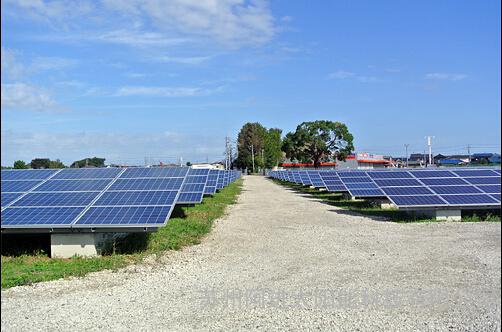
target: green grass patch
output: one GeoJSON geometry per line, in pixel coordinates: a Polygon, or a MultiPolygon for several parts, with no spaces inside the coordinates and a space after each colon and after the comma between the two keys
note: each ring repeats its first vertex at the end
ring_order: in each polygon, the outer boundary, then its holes
{"type": "Polygon", "coordinates": [[[204,235],[211,231],[213,222],[224,215],[227,206],[235,203],[242,187],[242,179],[239,179],[211,197],[205,197],[202,203],[193,206],[177,207],[166,226],[153,233],[131,233],[124,238],[118,240],[111,246],[109,254],[100,257],[90,258],[50,259],[47,254],[40,252],[33,254],[24,254],[16,256],[1,256],[1,282],[2,288],[6,288],[21,285],[31,284],[36,282],[53,280],[70,276],[83,276],[88,273],[106,269],[116,270],[129,264],[139,262],[145,257],[152,254],[158,254],[167,250],[177,250],[189,245],[198,244],[204,235]]]}
{"type": "MultiPolygon", "coordinates": [[[[372,217],[376,217],[394,222],[402,223],[415,222],[438,222],[438,221],[422,214],[418,211],[410,211],[408,212],[396,209],[384,209],[369,200],[348,200],[343,198],[343,194],[324,191],[320,191],[319,189],[311,188],[302,185],[276,179],[272,179],[274,182],[291,189],[299,193],[307,194],[327,204],[338,207],[351,212],[372,217]]],[[[483,221],[490,222],[500,222],[500,211],[481,210],[479,211],[466,211],[462,216],[462,222],[479,222],[483,221]]]]}

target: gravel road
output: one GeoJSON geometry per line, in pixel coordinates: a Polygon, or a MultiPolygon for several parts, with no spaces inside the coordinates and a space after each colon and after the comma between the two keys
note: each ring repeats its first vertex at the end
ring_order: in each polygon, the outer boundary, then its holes
{"type": "Polygon", "coordinates": [[[351,214],[279,186],[264,177],[247,176],[244,181],[244,190],[237,204],[230,208],[227,216],[219,220],[211,234],[198,245],[115,272],[105,271],[91,274],[84,278],[73,278],[2,290],[1,330],[174,330],[250,330],[413,331],[500,331],[501,285],[501,223],[435,223],[397,224],[351,214]]]}

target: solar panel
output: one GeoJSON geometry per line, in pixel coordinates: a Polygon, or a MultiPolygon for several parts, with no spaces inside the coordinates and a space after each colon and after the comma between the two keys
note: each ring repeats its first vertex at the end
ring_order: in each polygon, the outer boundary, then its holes
{"type": "Polygon", "coordinates": [[[355,197],[381,197],[385,196],[381,189],[352,189],[354,190],[350,190],[351,195],[355,197]]]}
{"type": "Polygon", "coordinates": [[[161,226],[167,221],[171,211],[171,206],[151,207],[153,206],[130,206],[120,207],[113,206],[109,207],[92,207],[74,224],[77,226],[99,227],[100,226],[110,225],[115,227],[122,226],[129,226],[140,225],[141,227],[156,226],[156,227],[161,226]]]}
{"type": "Polygon", "coordinates": [[[118,168],[87,168],[75,169],[70,168],[66,169],[63,169],[51,178],[54,179],[90,179],[107,178],[112,179],[116,177],[122,170],[118,168]]]}
{"type": "Polygon", "coordinates": [[[438,206],[445,205],[445,201],[444,201],[438,196],[419,196],[413,195],[405,196],[397,196],[389,195],[388,197],[396,206],[405,207],[411,207],[438,206]]]}
{"type": "Polygon", "coordinates": [[[461,177],[477,177],[494,176],[498,176],[499,174],[492,170],[484,169],[481,169],[477,170],[457,170],[451,171],[461,177]]]}
{"type": "Polygon", "coordinates": [[[4,180],[43,180],[47,178],[58,171],[54,169],[29,169],[25,170],[1,170],[1,179],[4,180]]]}
{"type": "Polygon", "coordinates": [[[501,194],[499,193],[497,194],[490,194],[490,196],[494,198],[500,202],[501,200],[501,194]]]}
{"type": "Polygon", "coordinates": [[[486,193],[490,193],[499,194],[501,193],[501,186],[499,185],[478,185],[477,188],[486,193]]]}
{"type": "Polygon", "coordinates": [[[101,191],[110,183],[112,179],[71,180],[53,180],[51,179],[42,184],[33,191],[38,191],[86,191],[101,191]]]}
{"type": "Polygon", "coordinates": [[[15,207],[10,207],[2,211],[1,225],[3,227],[14,228],[12,227],[21,228],[26,227],[33,228],[62,227],[69,227],[73,221],[84,209],[84,207],[36,207],[32,208],[28,207],[19,208],[15,207]]]}
{"type": "Polygon", "coordinates": [[[438,185],[436,186],[447,185],[465,185],[469,183],[460,178],[425,178],[420,181],[426,185],[433,186],[438,185]]]}
{"type": "Polygon", "coordinates": [[[478,185],[485,184],[501,184],[501,178],[499,177],[483,177],[475,178],[477,177],[474,177],[470,178],[465,178],[466,181],[472,184],[478,185]]]}
{"type": "Polygon", "coordinates": [[[418,178],[431,178],[440,177],[444,178],[449,177],[456,177],[454,176],[456,175],[449,171],[442,171],[432,170],[434,171],[428,170],[414,170],[409,172],[415,177],[418,178]]]}
{"type": "Polygon", "coordinates": [[[184,204],[192,203],[201,202],[203,198],[203,194],[202,192],[194,193],[186,192],[188,193],[180,193],[177,203],[184,204]]]}
{"type": "Polygon", "coordinates": [[[374,182],[381,187],[387,187],[400,186],[398,187],[405,186],[419,186],[423,185],[417,180],[413,179],[384,179],[386,180],[375,179],[374,182]]]}
{"type": "Polygon", "coordinates": [[[145,227],[149,225],[158,225],[166,222],[171,212],[188,170],[182,167],[178,168],[84,169],[63,169],[42,182],[36,180],[38,187],[31,191],[16,197],[2,193],[2,201],[12,204],[2,210],[2,228],[14,228],[61,227],[68,228],[91,227],[95,228],[104,227],[119,227],[130,225],[145,227]]]}
{"type": "Polygon", "coordinates": [[[484,194],[470,194],[468,195],[441,195],[441,197],[447,201],[451,205],[458,205],[462,206],[473,205],[485,205],[483,204],[492,205],[497,205],[500,203],[488,195],[484,194]]]}
{"type": "Polygon", "coordinates": [[[478,193],[482,193],[482,192],[473,186],[470,186],[466,185],[464,186],[433,186],[429,187],[431,190],[438,194],[461,194],[478,193]]]}
{"type": "Polygon", "coordinates": [[[345,185],[349,190],[356,189],[377,189],[378,187],[376,184],[372,183],[345,183],[345,185]]]}
{"type": "Polygon", "coordinates": [[[180,188],[183,183],[184,179],[182,178],[134,178],[136,179],[128,178],[119,178],[111,185],[110,190],[118,190],[122,191],[127,190],[175,190],[180,188]]]}
{"type": "Polygon", "coordinates": [[[391,196],[402,195],[406,196],[407,195],[429,195],[433,194],[433,192],[427,188],[423,187],[384,187],[382,189],[385,194],[391,196]]]}
{"type": "Polygon", "coordinates": [[[64,192],[41,193],[37,192],[32,192],[25,195],[14,203],[13,202],[12,206],[24,207],[41,207],[58,206],[63,207],[76,206],[80,206],[84,207],[91,203],[91,202],[100,192],[74,192],[70,193],[64,192]]]}
{"type": "Polygon", "coordinates": [[[7,205],[22,195],[22,193],[1,193],[1,206],[3,207],[7,205]]]}
{"type": "Polygon", "coordinates": [[[28,180],[30,181],[22,180],[20,181],[1,181],[1,191],[4,192],[25,192],[30,190],[43,181],[36,181],[28,180]]]}
{"type": "Polygon", "coordinates": [[[366,173],[372,178],[375,179],[397,179],[408,178],[412,178],[411,174],[407,172],[403,171],[379,171],[377,172],[370,172],[366,173]]]}
{"type": "MultiPolygon", "coordinates": [[[[177,204],[193,204],[202,202],[205,187],[209,174],[209,169],[190,169],[185,179],[180,191],[180,194],[177,200],[177,204]]],[[[226,175],[228,179],[230,174],[228,172],[226,175]]]]}
{"type": "Polygon", "coordinates": [[[107,191],[93,204],[96,206],[116,206],[139,205],[146,205],[150,206],[161,205],[173,205],[178,191],[107,191]]]}

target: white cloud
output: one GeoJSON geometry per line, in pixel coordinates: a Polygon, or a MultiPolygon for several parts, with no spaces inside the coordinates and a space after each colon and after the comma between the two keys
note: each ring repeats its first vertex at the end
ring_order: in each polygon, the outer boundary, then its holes
{"type": "Polygon", "coordinates": [[[16,57],[16,51],[2,47],[1,48],[1,73],[3,74],[5,73],[9,78],[14,79],[19,79],[26,75],[26,67],[22,64],[17,61],[16,57]]]}
{"type": "Polygon", "coordinates": [[[139,47],[162,46],[171,46],[183,44],[188,42],[189,38],[170,38],[161,33],[153,32],[146,32],[137,30],[126,29],[122,30],[115,30],[96,35],[90,34],[81,38],[85,39],[125,45],[139,47]]]}
{"type": "Polygon", "coordinates": [[[75,59],[71,59],[59,57],[38,57],[33,60],[31,66],[31,70],[35,72],[53,70],[59,70],[74,66],[79,62],[75,59]]]}
{"type": "Polygon", "coordinates": [[[22,83],[15,83],[11,84],[1,84],[1,106],[10,109],[14,109],[36,111],[42,112],[51,111],[60,111],[64,109],[56,103],[51,97],[48,92],[35,86],[22,83]]]}
{"type": "Polygon", "coordinates": [[[161,57],[156,57],[152,59],[155,61],[165,63],[173,63],[191,65],[197,65],[203,63],[207,61],[212,58],[210,56],[188,57],[181,57],[163,56],[159,56],[161,57]]]}
{"type": "Polygon", "coordinates": [[[339,70],[328,75],[328,79],[333,80],[337,79],[338,80],[344,80],[348,79],[355,80],[362,83],[378,83],[383,82],[383,80],[377,77],[360,75],[356,73],[343,70],[339,70]]]}
{"type": "Polygon", "coordinates": [[[136,86],[126,86],[118,89],[114,95],[117,96],[146,96],[169,97],[186,97],[203,96],[207,96],[215,93],[221,91],[224,87],[220,87],[213,89],[206,89],[198,87],[168,87],[136,86]]]}
{"type": "Polygon", "coordinates": [[[445,73],[438,72],[434,73],[429,73],[425,75],[425,78],[431,80],[440,80],[455,81],[459,81],[464,79],[468,77],[469,76],[465,74],[451,73],[445,73]]]}
{"type": "Polygon", "coordinates": [[[24,13],[24,16],[28,16],[35,19],[49,22],[55,19],[62,20],[66,20],[91,13],[94,8],[92,1],[70,1],[54,0],[50,1],[36,0],[5,0],[6,3],[17,7],[24,13]]]}
{"type": "Polygon", "coordinates": [[[109,9],[123,14],[132,16],[137,20],[152,21],[160,30],[170,34],[177,34],[201,37],[208,37],[228,46],[235,47],[245,45],[260,44],[270,41],[276,33],[276,29],[274,25],[274,19],[267,2],[260,0],[253,1],[237,0],[222,0],[218,1],[208,0],[173,0],[169,1],[159,0],[107,0],[104,5],[109,9]]]}

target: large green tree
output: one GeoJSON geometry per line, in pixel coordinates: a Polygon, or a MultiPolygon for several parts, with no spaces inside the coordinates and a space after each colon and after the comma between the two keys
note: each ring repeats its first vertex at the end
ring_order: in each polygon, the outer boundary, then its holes
{"type": "Polygon", "coordinates": [[[260,168],[264,166],[262,155],[262,151],[264,154],[265,144],[265,140],[267,132],[266,128],[259,123],[246,123],[241,129],[239,133],[237,142],[238,156],[236,160],[236,167],[243,168],[252,169],[253,165],[253,153],[254,155],[254,167],[253,172],[258,168],[260,168]]]}
{"type": "Polygon", "coordinates": [[[18,160],[14,162],[13,167],[15,169],[27,169],[28,167],[25,162],[21,160],[18,160]]]}
{"type": "Polygon", "coordinates": [[[105,158],[102,158],[95,157],[91,158],[87,158],[73,162],[71,165],[72,168],[79,168],[88,166],[97,167],[104,167],[105,165],[105,158]]]}
{"type": "Polygon", "coordinates": [[[346,125],[340,122],[326,121],[315,121],[313,122],[304,122],[297,127],[295,132],[289,133],[284,138],[282,148],[288,158],[302,162],[313,162],[314,167],[319,167],[322,161],[337,160],[344,160],[353,150],[353,137],[350,133],[346,125]]]}
{"type": "Polygon", "coordinates": [[[265,168],[271,168],[278,165],[282,161],[283,157],[283,153],[281,149],[282,147],[282,140],[281,138],[282,130],[277,128],[271,128],[267,130],[265,140],[265,150],[264,154],[265,162],[265,168]]]}
{"type": "Polygon", "coordinates": [[[66,166],[58,159],[54,160],[51,160],[50,163],[50,168],[65,168],[66,166]]]}
{"type": "Polygon", "coordinates": [[[46,158],[36,158],[32,160],[30,164],[31,168],[36,169],[43,169],[50,168],[50,159],[46,158]]]}

